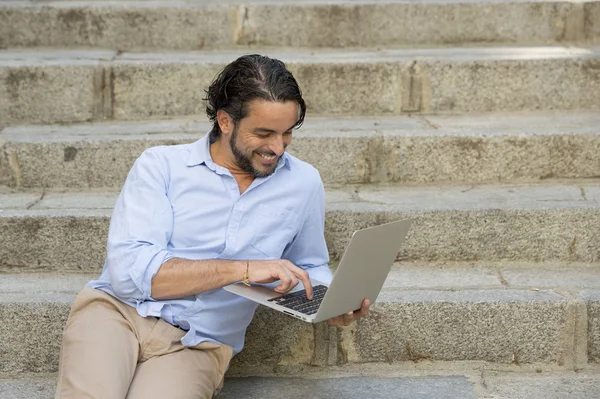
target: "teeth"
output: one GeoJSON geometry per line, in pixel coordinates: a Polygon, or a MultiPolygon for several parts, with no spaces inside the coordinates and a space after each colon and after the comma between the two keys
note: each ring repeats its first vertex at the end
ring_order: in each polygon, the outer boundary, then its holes
{"type": "Polygon", "coordinates": [[[276,156],[274,155],[269,156],[261,154],[259,154],[261,157],[267,160],[272,160],[276,158],[276,156]]]}

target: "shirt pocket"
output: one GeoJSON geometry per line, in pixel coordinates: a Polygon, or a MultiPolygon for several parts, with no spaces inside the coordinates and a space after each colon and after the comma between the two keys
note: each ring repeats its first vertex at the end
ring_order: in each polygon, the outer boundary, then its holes
{"type": "Polygon", "coordinates": [[[290,244],[297,232],[298,228],[297,224],[298,220],[298,216],[295,212],[286,209],[263,205],[260,206],[253,221],[254,231],[251,243],[251,246],[270,259],[280,259],[287,245],[290,244]]]}

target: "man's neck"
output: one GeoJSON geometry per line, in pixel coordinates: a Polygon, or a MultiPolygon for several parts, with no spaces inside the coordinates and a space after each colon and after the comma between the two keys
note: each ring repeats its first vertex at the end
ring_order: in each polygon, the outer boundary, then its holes
{"type": "Polygon", "coordinates": [[[240,194],[246,191],[249,186],[251,185],[255,178],[253,174],[243,170],[235,163],[233,154],[228,144],[223,141],[220,137],[216,142],[212,143],[209,148],[211,157],[214,163],[228,170],[235,179],[239,186],[240,194]]]}

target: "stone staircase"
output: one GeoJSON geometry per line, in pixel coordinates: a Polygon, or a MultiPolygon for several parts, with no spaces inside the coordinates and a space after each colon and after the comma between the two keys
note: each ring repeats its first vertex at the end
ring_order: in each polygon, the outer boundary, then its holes
{"type": "Polygon", "coordinates": [[[203,111],[203,90],[221,67],[245,52],[263,53],[283,59],[299,80],[310,112],[288,151],[318,167],[327,188],[326,236],[334,266],[354,230],[402,217],[417,218],[370,317],[349,328],[313,326],[261,308],[249,329],[245,350],[233,360],[223,397],[274,397],[283,391],[308,397],[455,398],[600,398],[600,35],[600,1],[476,0],[378,1],[374,0],[78,1],[39,1],[0,1],[0,271],[0,398],[52,398],[62,329],[75,294],[102,269],[109,218],[116,196],[133,161],[148,146],[195,141],[210,128],[203,111]]]}

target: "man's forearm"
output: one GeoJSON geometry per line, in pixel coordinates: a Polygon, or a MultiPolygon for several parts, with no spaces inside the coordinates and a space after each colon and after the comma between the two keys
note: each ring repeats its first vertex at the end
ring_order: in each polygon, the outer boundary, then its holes
{"type": "Polygon", "coordinates": [[[166,299],[180,298],[216,289],[235,282],[242,280],[245,270],[245,261],[217,260],[189,260],[178,258],[173,258],[163,264],[156,275],[152,278],[152,297],[159,300],[166,299]]]}

